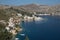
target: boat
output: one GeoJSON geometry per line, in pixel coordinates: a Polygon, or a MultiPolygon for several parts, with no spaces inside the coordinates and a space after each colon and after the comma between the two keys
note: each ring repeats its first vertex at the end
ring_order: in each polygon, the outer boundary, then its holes
{"type": "Polygon", "coordinates": [[[25,34],[20,34],[21,36],[25,36],[25,34]]]}

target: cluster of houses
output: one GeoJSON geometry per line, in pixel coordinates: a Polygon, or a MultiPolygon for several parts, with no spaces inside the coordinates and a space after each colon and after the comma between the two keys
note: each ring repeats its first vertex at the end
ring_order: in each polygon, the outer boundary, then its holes
{"type": "Polygon", "coordinates": [[[19,16],[14,16],[16,17],[11,17],[10,16],[9,21],[6,27],[7,31],[15,35],[16,35],[18,31],[22,31],[22,28],[19,27],[20,23],[20,21],[21,21],[19,16]]]}
{"type": "Polygon", "coordinates": [[[32,17],[25,15],[24,18],[24,20],[29,21],[34,21],[32,20],[36,21],[44,19],[43,18],[35,16],[36,15],[32,15],[32,17]]]}

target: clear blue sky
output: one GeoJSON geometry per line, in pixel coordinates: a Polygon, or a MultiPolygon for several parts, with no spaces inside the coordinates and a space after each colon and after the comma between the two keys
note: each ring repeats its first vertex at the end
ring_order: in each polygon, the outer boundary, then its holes
{"type": "Polygon", "coordinates": [[[0,0],[0,4],[4,4],[11,5],[22,5],[34,3],[40,4],[51,5],[60,4],[60,0],[0,0]]]}

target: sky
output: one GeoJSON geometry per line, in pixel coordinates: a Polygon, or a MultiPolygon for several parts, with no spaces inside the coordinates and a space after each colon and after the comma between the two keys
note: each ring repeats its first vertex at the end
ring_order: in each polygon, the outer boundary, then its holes
{"type": "Polygon", "coordinates": [[[53,5],[60,4],[60,0],[0,0],[0,4],[9,5],[21,5],[32,4],[33,3],[38,4],[49,5],[53,5]]]}

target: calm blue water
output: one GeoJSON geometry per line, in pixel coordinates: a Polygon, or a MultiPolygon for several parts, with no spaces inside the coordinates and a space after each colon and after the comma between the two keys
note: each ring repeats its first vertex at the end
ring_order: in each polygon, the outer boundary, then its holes
{"type": "MultiPolygon", "coordinates": [[[[37,21],[25,22],[22,23],[22,25],[25,31],[22,33],[25,33],[29,38],[29,40],[60,40],[60,16],[40,16],[45,20],[37,21]]],[[[21,38],[19,40],[21,39],[22,40],[26,39],[24,37],[26,36],[22,37],[18,35],[19,37],[17,38],[21,38]]]]}

